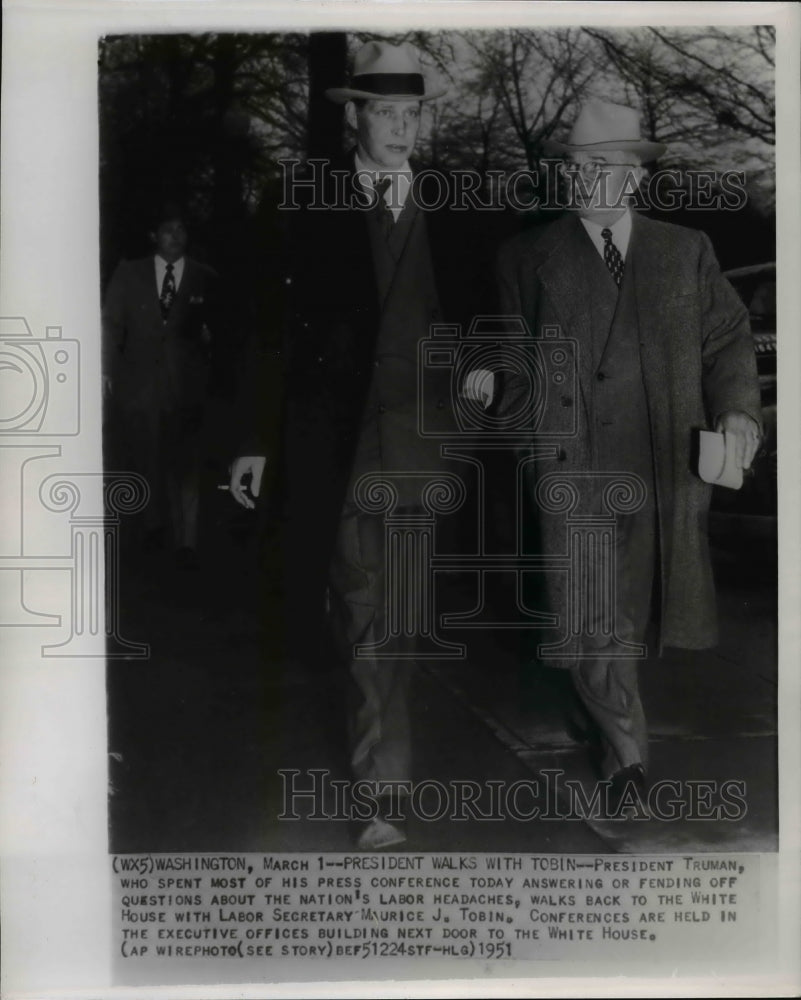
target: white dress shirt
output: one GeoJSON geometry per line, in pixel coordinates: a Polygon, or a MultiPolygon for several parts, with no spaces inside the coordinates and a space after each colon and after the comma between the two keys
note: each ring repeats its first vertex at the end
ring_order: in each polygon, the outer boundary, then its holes
{"type": "MultiPolygon", "coordinates": [[[[157,293],[160,297],[168,262],[157,253],[154,258],[157,293]]],[[[173,263],[173,274],[176,294],[180,286],[184,269],[185,259],[186,258],[182,257],[173,263]]]]}
{"type": "Polygon", "coordinates": [[[630,209],[626,209],[624,213],[611,225],[600,224],[584,218],[580,219],[602,260],[604,256],[604,240],[601,234],[604,228],[609,228],[612,233],[612,241],[620,253],[623,260],[625,261],[631,235],[632,221],[630,209]]]}
{"type": "Polygon", "coordinates": [[[412,172],[407,160],[398,171],[379,171],[366,167],[356,152],[355,157],[355,166],[359,181],[367,193],[372,193],[378,178],[389,176],[392,180],[384,194],[384,201],[390,209],[396,222],[400,216],[412,185],[412,172]]]}

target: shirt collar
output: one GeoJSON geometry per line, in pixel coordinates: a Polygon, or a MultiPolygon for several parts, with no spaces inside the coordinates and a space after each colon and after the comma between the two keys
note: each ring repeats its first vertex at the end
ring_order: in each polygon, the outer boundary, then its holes
{"type": "Polygon", "coordinates": [[[606,228],[611,230],[613,242],[621,254],[625,258],[630,240],[632,228],[632,213],[628,207],[621,216],[612,224],[599,223],[589,219],[581,218],[582,224],[598,250],[603,255],[603,243],[602,230],[606,228]]]}
{"type": "Polygon", "coordinates": [[[169,262],[159,254],[155,254],[155,260],[157,265],[162,268],[166,268],[169,263],[173,264],[174,269],[182,268],[186,256],[179,257],[176,261],[169,262]]]}
{"type": "Polygon", "coordinates": [[[406,203],[408,195],[412,185],[412,172],[407,160],[400,169],[392,171],[382,171],[369,168],[364,165],[359,156],[357,151],[354,159],[357,176],[364,190],[371,193],[379,177],[391,177],[392,183],[383,194],[385,203],[392,213],[394,220],[397,222],[406,203]]]}
{"type": "Polygon", "coordinates": [[[621,216],[613,224],[603,223],[599,223],[589,219],[582,218],[582,223],[592,231],[595,230],[599,235],[604,228],[609,228],[613,236],[613,240],[617,243],[618,238],[625,239],[626,243],[630,236],[632,224],[631,211],[627,208],[621,216]]]}

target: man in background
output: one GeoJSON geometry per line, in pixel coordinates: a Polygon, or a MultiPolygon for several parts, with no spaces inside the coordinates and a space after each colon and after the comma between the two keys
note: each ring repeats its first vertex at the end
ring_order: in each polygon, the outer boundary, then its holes
{"type": "Polygon", "coordinates": [[[114,435],[125,467],[142,475],[149,485],[150,498],[143,514],[143,546],[147,551],[171,543],[180,569],[193,569],[197,564],[200,461],[200,439],[209,374],[209,359],[216,276],[210,268],[186,255],[188,236],[183,214],[177,206],[167,204],[155,215],[149,235],[155,252],[140,259],[122,261],[113,274],[106,293],[103,308],[103,379],[114,435]]]}

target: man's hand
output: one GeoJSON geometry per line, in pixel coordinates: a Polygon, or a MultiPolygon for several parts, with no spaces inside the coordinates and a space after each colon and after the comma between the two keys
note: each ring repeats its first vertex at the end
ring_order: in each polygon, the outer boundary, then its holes
{"type": "Polygon", "coordinates": [[[750,416],[737,411],[727,411],[716,420],[715,431],[727,433],[733,436],[735,440],[735,460],[737,467],[745,470],[749,469],[757,451],[760,441],[760,435],[758,426],[750,416]]]}
{"type": "Polygon", "coordinates": [[[260,491],[262,478],[267,459],[263,456],[242,456],[235,459],[231,466],[229,486],[231,495],[239,504],[247,509],[254,509],[256,504],[246,495],[243,479],[247,474],[251,475],[250,491],[253,497],[258,498],[260,491]]]}

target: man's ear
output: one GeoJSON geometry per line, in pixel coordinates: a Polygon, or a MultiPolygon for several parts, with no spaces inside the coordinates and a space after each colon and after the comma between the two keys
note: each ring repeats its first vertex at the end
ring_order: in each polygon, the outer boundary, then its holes
{"type": "Polygon", "coordinates": [[[355,105],[351,100],[345,103],[345,118],[348,125],[355,130],[357,127],[357,114],[355,105]]]}

